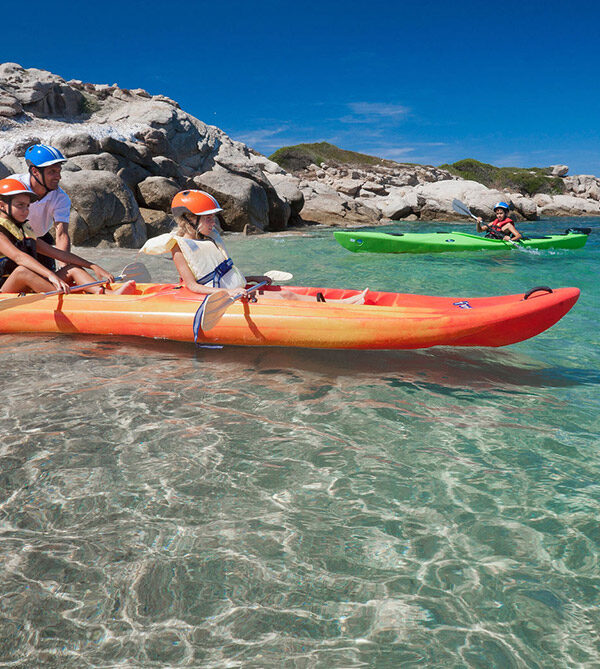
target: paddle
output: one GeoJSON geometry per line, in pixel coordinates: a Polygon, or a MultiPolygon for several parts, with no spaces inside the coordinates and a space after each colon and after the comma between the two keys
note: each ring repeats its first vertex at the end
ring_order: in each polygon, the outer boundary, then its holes
{"type": "MultiPolygon", "coordinates": [[[[151,277],[145,265],[140,262],[134,262],[125,267],[120,275],[115,277],[115,282],[120,281],[127,281],[135,278],[141,283],[146,283],[151,281],[151,277]]],[[[63,294],[63,291],[57,290],[45,293],[37,293],[0,300],[0,311],[15,306],[19,306],[40,300],[52,295],[63,294]]],[[[78,292],[88,287],[108,283],[106,279],[72,287],[70,292],[78,292]]]]}
{"type": "MultiPolygon", "coordinates": [[[[241,293],[234,297],[224,292],[219,292],[208,295],[203,302],[195,318],[195,322],[200,312],[200,326],[203,331],[207,331],[215,327],[231,304],[244,296],[241,293]]],[[[257,284],[248,290],[246,294],[250,294],[263,286],[269,283],[265,281],[257,284]]],[[[194,330],[196,333],[196,321],[194,324],[194,330]]]]}
{"type": "Polygon", "coordinates": [[[264,273],[264,275],[276,282],[281,282],[290,280],[293,278],[293,274],[285,271],[271,270],[264,273]]]}
{"type": "Polygon", "coordinates": [[[470,210],[467,205],[455,198],[452,202],[452,207],[454,211],[463,215],[466,215],[478,221],[478,217],[473,214],[470,210]]]}

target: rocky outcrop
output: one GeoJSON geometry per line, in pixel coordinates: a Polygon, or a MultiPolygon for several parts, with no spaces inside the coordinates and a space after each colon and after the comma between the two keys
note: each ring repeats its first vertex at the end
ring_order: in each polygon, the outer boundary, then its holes
{"type": "Polygon", "coordinates": [[[62,184],[74,202],[71,229],[77,244],[92,244],[102,240],[109,243],[139,246],[144,242],[148,233],[165,226],[164,216],[174,192],[187,187],[202,187],[219,199],[224,207],[221,223],[225,230],[243,230],[248,223],[259,231],[286,229],[292,216],[297,224],[303,196],[285,184],[281,186],[267,177],[271,174],[286,174],[276,164],[229,137],[218,128],[206,124],[183,111],[176,102],[160,95],[151,95],[144,91],[65,80],[48,72],[6,63],[0,66],[0,122],[4,131],[0,137],[0,176],[25,171],[24,152],[33,143],[42,142],[57,146],[68,158],[62,184]],[[147,213],[140,215],[140,207],[147,213]]]}
{"type": "Polygon", "coordinates": [[[589,175],[568,176],[568,166],[552,165],[552,174],[563,181],[564,195],[527,197],[520,193],[491,190],[480,184],[461,179],[440,168],[373,160],[365,165],[303,162],[292,174],[283,170],[278,164],[182,110],[176,102],[162,95],[152,95],[141,89],[126,90],[119,87],[71,81],[42,70],[6,63],[0,66],[0,178],[26,170],[23,154],[29,145],[40,142],[56,145],[69,159],[64,167],[62,184],[74,203],[69,226],[75,245],[103,243],[139,247],[147,237],[169,229],[173,222],[168,214],[170,199],[182,188],[202,188],[216,197],[224,208],[220,223],[225,230],[271,231],[305,223],[348,226],[360,224],[373,225],[391,220],[463,220],[451,208],[453,198],[467,203],[476,214],[491,218],[493,203],[500,199],[512,202],[516,218],[534,219],[540,216],[563,215],[600,215],[600,179],[589,175]]]}
{"type": "Polygon", "coordinates": [[[304,165],[294,173],[305,193],[310,190],[302,215],[336,224],[346,225],[350,220],[372,224],[378,221],[399,220],[449,221],[465,219],[453,210],[452,201],[457,198],[468,205],[473,213],[486,219],[493,218],[493,204],[501,200],[511,204],[511,216],[517,220],[530,220],[557,215],[600,215],[600,179],[590,175],[566,176],[569,167],[562,165],[552,166],[552,174],[562,178],[566,194],[529,197],[518,192],[491,189],[477,182],[461,179],[438,167],[397,164],[393,166],[387,161],[379,165],[358,166],[329,163],[304,165]],[[336,205],[332,204],[333,190],[338,194],[336,205]],[[365,218],[365,205],[369,211],[365,218]],[[314,215],[313,208],[319,211],[314,215]]]}
{"type": "Polygon", "coordinates": [[[63,173],[62,186],[71,198],[73,204],[69,224],[69,233],[74,245],[96,244],[102,241],[114,242],[121,246],[137,248],[142,245],[146,238],[146,229],[133,193],[121,180],[118,176],[110,172],[101,170],[80,170],[63,173]]]}

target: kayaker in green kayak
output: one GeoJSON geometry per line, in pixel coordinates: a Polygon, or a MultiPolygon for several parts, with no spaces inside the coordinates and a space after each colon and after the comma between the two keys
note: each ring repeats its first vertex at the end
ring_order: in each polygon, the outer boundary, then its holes
{"type": "Polygon", "coordinates": [[[486,237],[489,237],[506,241],[516,242],[522,238],[522,234],[517,230],[512,219],[508,217],[510,207],[507,203],[502,201],[495,204],[493,211],[496,215],[496,219],[488,224],[483,224],[483,219],[477,216],[477,232],[486,232],[486,237]]]}

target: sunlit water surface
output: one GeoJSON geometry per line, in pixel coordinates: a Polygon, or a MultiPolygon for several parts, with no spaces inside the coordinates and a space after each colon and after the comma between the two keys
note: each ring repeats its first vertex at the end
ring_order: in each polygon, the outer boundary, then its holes
{"type": "MultiPolygon", "coordinates": [[[[0,665],[18,667],[584,667],[600,665],[600,584],[599,327],[598,283],[600,222],[565,219],[527,225],[531,233],[591,223],[596,231],[584,250],[423,256],[354,255],[337,246],[329,230],[250,238],[228,237],[231,254],[248,274],[277,268],[294,272],[294,283],[464,296],[522,292],[536,285],[575,285],[583,289],[579,303],[557,326],[530,341],[502,349],[437,349],[409,352],[359,352],[254,348],[207,349],[167,342],[97,337],[1,336],[0,344],[3,378],[0,466],[0,665]]],[[[136,258],[134,251],[80,249],[115,272],[136,258]]],[[[168,259],[143,258],[157,281],[176,277],[168,259]]]]}

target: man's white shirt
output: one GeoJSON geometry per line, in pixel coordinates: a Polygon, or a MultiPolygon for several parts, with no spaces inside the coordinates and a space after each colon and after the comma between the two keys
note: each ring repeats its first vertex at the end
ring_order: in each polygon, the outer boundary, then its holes
{"type": "MultiPolygon", "coordinates": [[[[28,224],[37,238],[42,236],[51,230],[55,222],[61,222],[68,223],[70,214],[71,205],[71,201],[68,195],[59,186],[56,190],[50,191],[40,200],[31,203],[29,211],[28,224]]],[[[12,175],[16,178],[31,190],[31,177],[29,173],[12,175]]]]}

